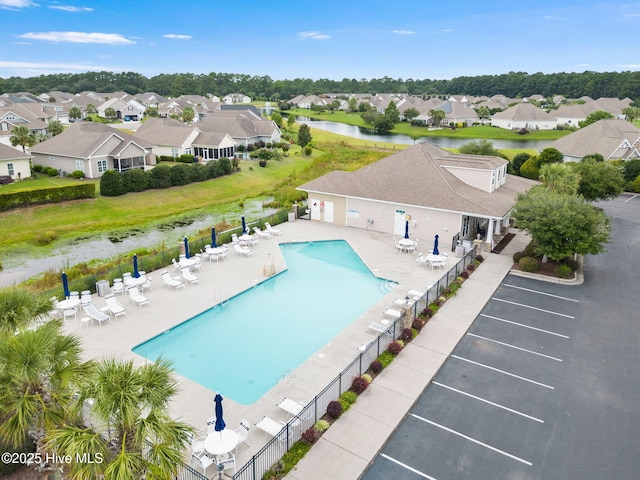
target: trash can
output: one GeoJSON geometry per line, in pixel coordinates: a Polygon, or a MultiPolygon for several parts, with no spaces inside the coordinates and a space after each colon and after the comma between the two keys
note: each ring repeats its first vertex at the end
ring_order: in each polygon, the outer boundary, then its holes
{"type": "Polygon", "coordinates": [[[465,250],[464,246],[460,245],[457,245],[455,249],[455,256],[458,258],[460,258],[464,256],[465,254],[465,250]]]}
{"type": "Polygon", "coordinates": [[[101,280],[96,283],[96,291],[98,295],[98,296],[103,297],[110,293],[110,286],[108,281],[106,280],[101,280]]]}
{"type": "Polygon", "coordinates": [[[296,217],[295,212],[289,212],[288,215],[288,221],[291,222],[295,222],[296,217]]]}

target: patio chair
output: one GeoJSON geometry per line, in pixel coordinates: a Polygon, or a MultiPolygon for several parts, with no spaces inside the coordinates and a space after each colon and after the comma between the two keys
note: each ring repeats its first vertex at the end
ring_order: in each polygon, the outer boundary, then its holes
{"type": "Polygon", "coordinates": [[[277,229],[272,227],[269,222],[265,222],[265,231],[273,235],[281,235],[281,230],[277,229]]]}
{"type": "Polygon", "coordinates": [[[126,309],[122,305],[118,303],[113,293],[112,293],[105,296],[105,299],[108,311],[111,315],[112,313],[116,319],[121,315],[127,316],[126,309]]]}
{"type": "Polygon", "coordinates": [[[223,471],[233,469],[233,474],[237,473],[236,472],[236,462],[234,454],[228,453],[226,458],[218,461],[218,469],[221,465],[223,471]]]}
{"type": "Polygon", "coordinates": [[[77,319],[77,312],[76,308],[67,308],[63,310],[63,320],[65,320],[72,317],[75,319],[77,319]]]}
{"type": "Polygon", "coordinates": [[[266,231],[262,231],[259,227],[254,227],[254,231],[259,238],[263,238],[267,239],[272,238],[272,234],[266,231]]]}
{"type": "Polygon", "coordinates": [[[174,288],[177,290],[184,287],[184,283],[180,280],[175,278],[172,278],[169,274],[167,270],[163,270],[161,273],[161,279],[162,277],[164,283],[170,288],[174,288]]]}
{"type": "Polygon", "coordinates": [[[215,461],[206,455],[204,451],[199,454],[192,453],[191,460],[198,466],[202,469],[204,475],[207,476],[206,473],[207,470],[210,466],[215,464],[215,461]]]}
{"type": "Polygon", "coordinates": [[[84,305],[82,305],[83,310],[87,313],[92,320],[98,321],[100,326],[102,326],[102,323],[108,320],[111,323],[111,317],[100,311],[96,309],[96,307],[91,303],[84,305]]]}
{"type": "Polygon", "coordinates": [[[253,251],[247,247],[242,247],[238,244],[234,244],[234,248],[238,254],[242,255],[247,256],[247,257],[253,254],[253,251]]]}
{"type": "Polygon", "coordinates": [[[132,286],[127,288],[127,293],[132,301],[140,308],[144,305],[150,305],[148,298],[141,294],[136,286],[132,286]]]}
{"type": "Polygon", "coordinates": [[[199,437],[192,433],[188,433],[188,437],[192,453],[193,454],[199,454],[205,451],[204,441],[206,437],[199,437]]]}
{"type": "Polygon", "coordinates": [[[236,431],[238,438],[238,442],[236,446],[236,456],[237,454],[237,450],[241,443],[243,443],[250,447],[250,445],[247,440],[250,429],[251,428],[249,422],[244,419],[240,421],[239,427],[236,431]]]}
{"type": "Polygon", "coordinates": [[[198,277],[191,272],[188,267],[184,267],[180,269],[181,275],[181,277],[192,285],[199,283],[199,277],[198,277]]]}
{"type": "Polygon", "coordinates": [[[119,293],[124,296],[124,286],[123,279],[121,278],[117,278],[113,280],[112,293],[116,294],[119,293]]]}

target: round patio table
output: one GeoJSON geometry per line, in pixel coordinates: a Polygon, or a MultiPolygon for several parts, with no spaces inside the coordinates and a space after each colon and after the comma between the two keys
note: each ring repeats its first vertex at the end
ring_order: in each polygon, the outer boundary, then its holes
{"type": "Polygon", "coordinates": [[[219,456],[224,455],[232,451],[238,444],[238,434],[233,430],[225,428],[223,431],[214,431],[208,434],[204,442],[204,447],[206,452],[211,455],[219,456]]]}

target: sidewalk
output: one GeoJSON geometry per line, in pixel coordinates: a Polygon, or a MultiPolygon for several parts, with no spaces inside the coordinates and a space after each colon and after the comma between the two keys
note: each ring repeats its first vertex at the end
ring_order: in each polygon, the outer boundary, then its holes
{"type": "Polygon", "coordinates": [[[357,480],[381,450],[390,434],[395,430],[416,400],[435,375],[509,271],[513,263],[512,253],[523,250],[529,240],[523,232],[515,231],[516,235],[500,254],[488,254],[480,268],[473,273],[454,297],[448,301],[428,323],[422,331],[376,379],[345,414],[336,422],[331,427],[287,476],[286,480],[324,480],[328,478],[338,478],[342,480],[357,480]]]}

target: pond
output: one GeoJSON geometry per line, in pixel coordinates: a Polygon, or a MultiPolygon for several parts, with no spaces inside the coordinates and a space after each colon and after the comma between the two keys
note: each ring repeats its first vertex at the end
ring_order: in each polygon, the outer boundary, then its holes
{"type": "Polygon", "coordinates": [[[134,251],[137,248],[151,248],[164,244],[168,246],[177,245],[181,238],[193,235],[223,221],[239,225],[242,214],[250,222],[276,213],[276,209],[264,209],[261,205],[271,199],[255,198],[246,201],[241,212],[237,206],[223,206],[218,208],[222,213],[212,213],[177,222],[168,220],[160,225],[143,229],[133,229],[119,234],[107,233],[88,238],[78,238],[67,242],[45,255],[34,256],[14,252],[8,257],[4,257],[2,261],[4,267],[0,272],[0,288],[24,281],[49,269],[62,270],[70,266],[100,258],[109,258],[134,251]]]}
{"type": "MultiPolygon", "coordinates": [[[[440,137],[435,136],[423,137],[415,141],[407,135],[401,134],[382,134],[374,132],[372,129],[323,120],[318,120],[303,116],[297,116],[297,122],[307,124],[311,127],[354,138],[376,142],[394,143],[408,145],[412,145],[415,143],[428,142],[442,148],[457,148],[472,141],[483,140],[478,138],[462,138],[440,137]]],[[[542,149],[551,142],[548,140],[518,140],[488,139],[496,149],[542,149]]]]}

